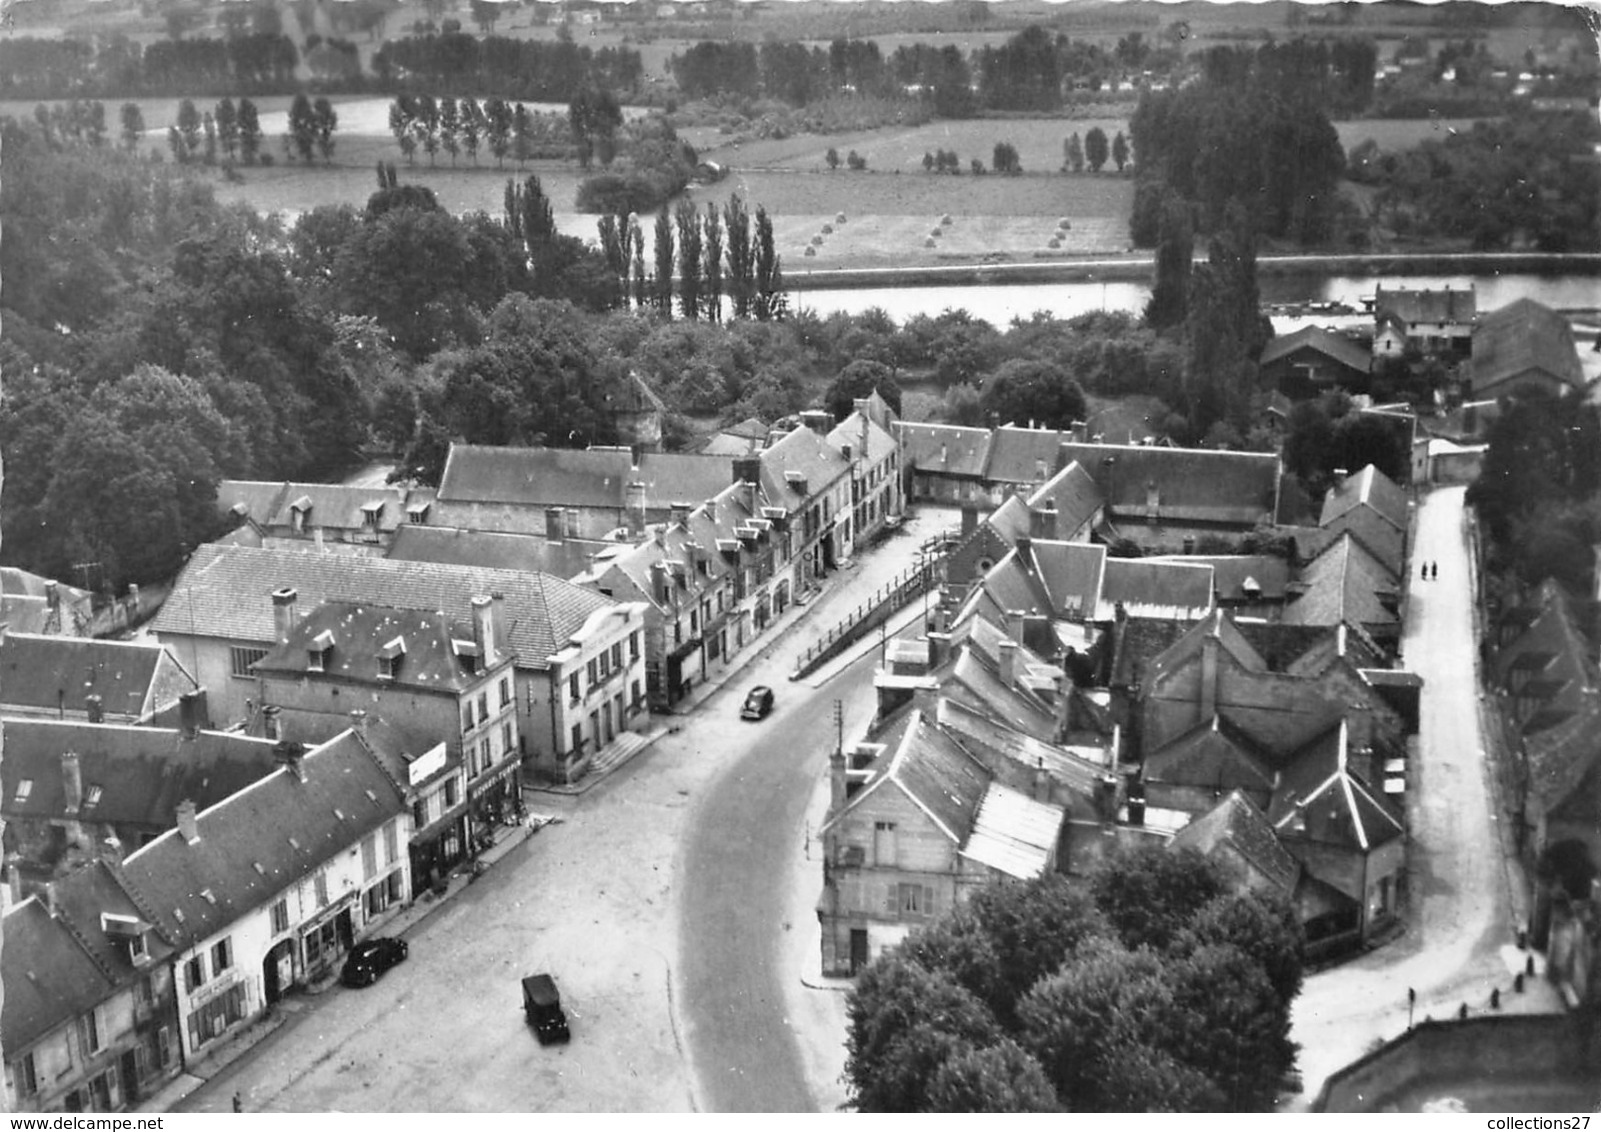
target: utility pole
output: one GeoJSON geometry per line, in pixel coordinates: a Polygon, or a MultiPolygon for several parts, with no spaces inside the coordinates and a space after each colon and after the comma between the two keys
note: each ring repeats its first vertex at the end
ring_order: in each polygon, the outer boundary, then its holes
{"type": "Polygon", "coordinates": [[[843,701],[836,698],[833,702],[832,710],[836,729],[836,753],[843,754],[843,701]]]}

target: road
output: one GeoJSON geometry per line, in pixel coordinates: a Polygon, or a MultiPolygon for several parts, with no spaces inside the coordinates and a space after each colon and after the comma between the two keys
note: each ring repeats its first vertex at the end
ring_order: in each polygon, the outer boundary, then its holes
{"type": "MultiPolygon", "coordinates": [[[[1500,845],[1480,723],[1472,615],[1474,595],[1464,531],[1464,488],[1439,488],[1421,497],[1414,524],[1403,645],[1403,666],[1423,677],[1419,743],[1408,777],[1410,908],[1405,936],[1365,956],[1308,978],[1294,1009],[1292,1038],[1301,1044],[1300,1064],[1307,1094],[1314,1095],[1329,1074],[1407,1028],[1409,987],[1417,992],[1416,1018],[1454,1016],[1464,1002],[1476,1013],[1484,1008],[1494,986],[1506,993],[1523,960],[1515,951],[1511,878],[1500,845]],[[1422,562],[1438,563],[1438,579],[1423,582],[1417,575],[1422,562]]],[[[1542,979],[1516,1002],[1507,994],[1508,1009],[1555,1008],[1554,997],[1542,979]]]]}
{"type": "Polygon", "coordinates": [[[859,730],[870,710],[872,652],[816,689],[786,680],[801,650],[907,563],[921,540],[915,520],[902,533],[836,576],[804,621],[770,641],[672,732],[582,796],[529,793],[530,809],[559,818],[513,850],[485,875],[407,931],[411,958],[371,988],[293,997],[285,1002],[286,1024],[185,1098],[176,1111],[229,1112],[236,1091],[246,1111],[526,1111],[665,1112],[834,1108],[844,1096],[837,1080],[843,1037],[841,995],[804,988],[798,978],[806,957],[817,970],[817,922],[795,909],[815,899],[821,871],[805,858],[808,815],[814,813],[832,734],[829,704],[845,698],[847,735],[859,730]],[[542,969],[558,976],[574,1037],[566,1047],[539,1048],[521,1015],[520,977],[542,969]],[[779,693],[775,713],[760,724],[742,724],[736,714],[746,686],[767,682],[779,693]]]}

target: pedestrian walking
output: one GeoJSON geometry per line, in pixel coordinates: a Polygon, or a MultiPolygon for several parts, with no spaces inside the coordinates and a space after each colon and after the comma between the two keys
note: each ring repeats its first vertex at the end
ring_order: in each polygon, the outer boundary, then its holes
{"type": "Polygon", "coordinates": [[[1430,564],[1430,580],[1437,580],[1438,574],[1438,565],[1436,561],[1430,564]]]}
{"type": "Polygon", "coordinates": [[[240,1093],[236,1091],[233,1095],[232,1100],[233,1113],[242,1113],[242,1099],[240,1093]]]}
{"type": "Polygon", "coordinates": [[[1427,581],[1429,574],[1428,563],[1424,562],[1421,566],[1420,571],[1420,580],[1427,581]]]}

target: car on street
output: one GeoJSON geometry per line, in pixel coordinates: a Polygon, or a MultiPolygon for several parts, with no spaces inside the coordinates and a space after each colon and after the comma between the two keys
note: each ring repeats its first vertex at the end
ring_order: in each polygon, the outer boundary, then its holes
{"type": "Polygon", "coordinates": [[[404,939],[381,937],[359,942],[351,949],[342,971],[341,980],[347,987],[363,987],[373,985],[381,975],[407,958],[410,946],[404,939]]]}
{"type": "Polygon", "coordinates": [[[757,685],[749,690],[740,711],[741,718],[745,720],[762,720],[772,711],[774,701],[774,692],[769,686],[757,685]]]}
{"type": "Polygon", "coordinates": [[[564,1043],[570,1041],[570,1031],[567,1018],[561,1006],[560,995],[553,977],[542,973],[525,977],[522,982],[525,1015],[528,1024],[534,1028],[539,1044],[564,1043]]]}

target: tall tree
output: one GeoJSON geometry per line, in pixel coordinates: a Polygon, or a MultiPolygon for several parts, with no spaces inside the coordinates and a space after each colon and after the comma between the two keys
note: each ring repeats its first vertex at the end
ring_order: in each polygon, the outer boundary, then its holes
{"type": "Polygon", "coordinates": [[[780,257],[776,250],[772,223],[764,207],[759,205],[756,210],[754,244],[752,255],[752,279],[754,287],[754,312],[758,320],[765,321],[782,319],[787,308],[783,287],[780,257]]]}
{"type": "Polygon", "coordinates": [[[434,164],[439,145],[439,110],[437,100],[432,95],[421,95],[416,102],[417,111],[413,126],[413,130],[422,149],[428,155],[430,167],[434,164]]]}
{"type": "Polygon", "coordinates": [[[485,103],[486,133],[489,147],[497,162],[497,168],[502,168],[504,159],[510,149],[512,120],[513,114],[503,98],[492,98],[485,103]]]}
{"type": "Polygon", "coordinates": [[[291,105],[288,116],[288,132],[294,151],[302,161],[309,164],[312,160],[317,144],[317,121],[310,99],[302,92],[296,95],[291,105]]]}
{"type": "Polygon", "coordinates": [[[202,126],[201,116],[192,100],[184,99],[179,104],[177,118],[177,128],[182,144],[185,162],[192,159],[199,149],[202,126]]]}
{"type": "Polygon", "coordinates": [[[226,97],[217,103],[214,114],[219,142],[226,162],[231,163],[235,160],[239,150],[240,138],[238,114],[232,99],[226,97]]]}
{"type": "Polygon", "coordinates": [[[136,102],[125,102],[121,109],[121,137],[124,147],[131,152],[137,148],[144,134],[145,124],[141,109],[136,102]]]}
{"type": "Polygon", "coordinates": [[[708,201],[705,210],[703,246],[704,250],[702,271],[704,312],[707,319],[714,322],[721,320],[723,287],[722,265],[723,255],[723,231],[720,213],[713,202],[708,201]]]}
{"type": "Polygon", "coordinates": [[[242,98],[239,104],[239,124],[241,159],[244,164],[248,165],[256,163],[263,135],[256,106],[249,98],[242,98]]]}
{"type": "Polygon", "coordinates": [[[415,116],[415,104],[411,95],[403,94],[391,101],[388,113],[388,127],[409,164],[414,160],[415,142],[412,130],[415,116]]]}
{"type": "Polygon", "coordinates": [[[1128,161],[1130,154],[1128,143],[1123,132],[1118,131],[1112,142],[1111,151],[1112,160],[1116,165],[1119,173],[1123,172],[1128,161]]]}
{"type": "Polygon", "coordinates": [[[475,166],[478,162],[478,151],[486,126],[484,114],[477,100],[469,97],[460,100],[458,109],[460,122],[461,147],[475,166]]]}
{"type": "Polygon", "coordinates": [[[676,226],[680,308],[683,316],[691,320],[698,320],[702,311],[702,233],[699,214],[692,200],[684,199],[676,205],[674,218],[676,226]]]}
{"type": "Polygon", "coordinates": [[[1085,134],[1084,145],[1085,158],[1093,173],[1099,173],[1106,163],[1110,153],[1108,140],[1103,130],[1099,127],[1093,127],[1085,134]]]}
{"type": "Polygon", "coordinates": [[[326,164],[330,164],[335,145],[334,135],[338,122],[338,116],[329,99],[325,97],[318,97],[313,106],[313,121],[317,148],[326,164]]]}
{"type": "Polygon", "coordinates": [[[726,233],[727,289],[730,297],[732,316],[737,319],[751,317],[755,290],[749,213],[741,197],[736,193],[731,195],[724,211],[726,233]]]}
{"type": "Polygon", "coordinates": [[[1079,134],[1075,131],[1066,140],[1064,144],[1064,169],[1069,169],[1075,173],[1082,172],[1084,161],[1084,149],[1079,134]]]}
{"type": "Polygon", "coordinates": [[[440,131],[441,145],[450,157],[452,166],[456,165],[456,159],[460,151],[460,119],[458,105],[455,99],[450,96],[440,99],[440,131]]]}
{"type": "Polygon", "coordinates": [[[653,292],[656,309],[665,317],[670,318],[672,313],[674,255],[672,218],[668,209],[664,208],[658,213],[654,234],[654,263],[653,292]]]}
{"type": "Polygon", "coordinates": [[[1159,240],[1155,259],[1152,294],[1145,311],[1145,319],[1153,329],[1163,330],[1184,324],[1187,314],[1194,239],[1190,218],[1190,205],[1175,193],[1168,191],[1163,204],[1159,240]]]}

